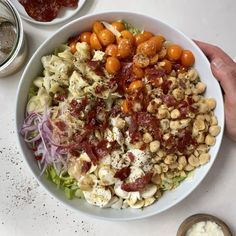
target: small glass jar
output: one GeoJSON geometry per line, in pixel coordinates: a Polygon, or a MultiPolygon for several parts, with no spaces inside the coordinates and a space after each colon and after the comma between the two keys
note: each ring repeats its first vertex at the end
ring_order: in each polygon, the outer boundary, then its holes
{"type": "MultiPolygon", "coordinates": [[[[11,30],[14,29],[14,33],[13,31],[9,33],[10,37],[8,38],[4,38],[0,39],[0,45],[1,46],[6,43],[6,40],[13,40],[15,41],[11,42],[11,46],[8,50],[4,57],[1,58],[0,65],[0,78],[5,77],[15,72],[20,69],[20,68],[23,64],[26,58],[27,54],[27,50],[26,39],[23,30],[23,25],[19,14],[11,2],[7,0],[0,0],[0,32],[5,26],[5,30],[8,30],[7,27],[12,27],[11,30]],[[10,33],[12,33],[11,37],[10,33]]],[[[4,34],[6,33],[2,31],[3,35],[4,34]]],[[[0,49],[4,50],[0,47],[0,49]]]]}

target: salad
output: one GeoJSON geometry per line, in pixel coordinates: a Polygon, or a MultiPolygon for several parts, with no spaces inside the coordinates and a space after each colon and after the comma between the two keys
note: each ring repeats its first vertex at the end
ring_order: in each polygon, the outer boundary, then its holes
{"type": "Polygon", "coordinates": [[[67,198],[71,200],[75,197],[84,198],[87,203],[103,208],[108,207],[119,209],[130,207],[135,208],[141,208],[149,206],[159,199],[163,193],[176,187],[196,168],[207,163],[210,159],[209,148],[216,143],[216,136],[221,132],[214,111],[216,104],[215,99],[203,97],[207,86],[200,80],[197,70],[193,67],[195,60],[193,53],[176,44],[169,41],[162,35],[156,35],[151,32],[142,31],[123,21],[108,22],[96,21],[87,32],[83,32],[68,39],[66,43],[55,49],[54,53],[42,57],[43,70],[41,75],[35,78],[29,92],[29,97],[26,109],[26,117],[21,129],[21,133],[31,149],[42,174],[64,191],[67,198]]]}

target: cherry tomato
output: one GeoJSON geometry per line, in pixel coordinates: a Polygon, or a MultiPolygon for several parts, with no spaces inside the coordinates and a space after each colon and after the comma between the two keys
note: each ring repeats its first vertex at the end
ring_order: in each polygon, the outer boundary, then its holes
{"type": "Polygon", "coordinates": [[[85,42],[89,44],[90,44],[90,38],[92,33],[90,32],[84,32],[80,34],[80,40],[81,42],[85,42]]]}
{"type": "Polygon", "coordinates": [[[118,46],[115,44],[109,44],[106,48],[105,53],[110,56],[115,57],[117,56],[118,52],[118,46]]]}
{"type": "Polygon", "coordinates": [[[163,63],[162,67],[164,68],[167,74],[169,74],[172,70],[172,65],[170,61],[166,59],[165,59],[161,62],[163,63]]]}
{"type": "Polygon", "coordinates": [[[131,105],[129,101],[127,100],[123,100],[121,104],[121,108],[122,112],[127,113],[131,112],[130,111],[130,107],[131,105]]]}
{"type": "Polygon", "coordinates": [[[126,58],[130,56],[132,53],[132,45],[130,41],[131,40],[125,39],[121,39],[118,44],[118,57],[122,58],[126,58]]]}
{"type": "Polygon", "coordinates": [[[112,74],[116,74],[120,69],[121,65],[119,60],[115,57],[108,57],[106,62],[105,67],[108,72],[108,73],[112,74]]]}
{"type": "Polygon", "coordinates": [[[150,40],[155,42],[156,46],[157,53],[158,52],[161,50],[163,43],[165,40],[165,39],[162,35],[158,35],[156,36],[152,36],[154,37],[150,38],[150,40]]]}
{"type": "Polygon", "coordinates": [[[141,68],[134,65],[133,66],[132,70],[133,68],[133,72],[137,78],[141,78],[140,79],[144,77],[144,72],[141,68]]]}
{"type": "Polygon", "coordinates": [[[134,44],[135,40],[135,39],[132,33],[131,34],[128,30],[125,30],[121,31],[121,34],[122,38],[129,39],[132,44],[134,44]]]}
{"type": "Polygon", "coordinates": [[[104,25],[100,22],[99,21],[95,21],[92,26],[92,31],[98,35],[99,32],[104,29],[104,25]]]}
{"type": "Polygon", "coordinates": [[[121,22],[120,22],[116,21],[118,22],[113,22],[112,25],[116,30],[120,32],[124,30],[125,28],[124,24],[121,22]]]}
{"type": "Polygon", "coordinates": [[[148,57],[148,56],[145,55],[141,53],[136,54],[133,58],[133,61],[134,65],[138,67],[143,68],[147,67],[149,65],[150,61],[148,57]]]}
{"type": "Polygon", "coordinates": [[[148,56],[153,56],[155,55],[157,50],[156,49],[156,44],[154,40],[148,40],[138,45],[137,49],[137,53],[141,53],[148,56]]]}
{"type": "Polygon", "coordinates": [[[181,58],[181,64],[185,67],[190,67],[194,64],[195,60],[195,58],[192,52],[188,50],[183,50],[181,58]]]}
{"type": "Polygon", "coordinates": [[[183,51],[181,47],[178,45],[174,44],[172,45],[167,49],[167,53],[168,59],[172,61],[176,61],[179,60],[182,54],[182,50],[183,51]]]}
{"type": "Polygon", "coordinates": [[[92,33],[90,39],[90,44],[92,48],[92,49],[101,50],[102,48],[102,46],[96,34],[94,33],[92,33]]]}
{"type": "Polygon", "coordinates": [[[146,41],[152,37],[153,35],[152,33],[148,32],[142,32],[144,33],[140,33],[135,35],[135,42],[136,46],[137,46],[142,43],[146,41]]]}
{"type": "Polygon", "coordinates": [[[129,91],[139,90],[143,88],[144,86],[143,82],[141,80],[138,80],[131,82],[128,89],[129,89],[129,91]]]}
{"type": "Polygon", "coordinates": [[[103,46],[106,46],[113,43],[115,41],[115,37],[113,33],[107,29],[105,29],[101,30],[98,34],[98,37],[103,46]]]}
{"type": "Polygon", "coordinates": [[[74,41],[69,44],[69,45],[71,53],[73,54],[77,51],[76,47],[77,41],[74,41]]]}

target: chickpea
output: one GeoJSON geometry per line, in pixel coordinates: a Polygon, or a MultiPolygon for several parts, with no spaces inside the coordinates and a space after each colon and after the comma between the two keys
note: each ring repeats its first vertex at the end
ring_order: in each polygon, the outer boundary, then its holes
{"type": "Polygon", "coordinates": [[[204,93],[206,89],[206,85],[204,83],[200,82],[198,82],[196,86],[197,93],[200,94],[204,93]]]}
{"type": "Polygon", "coordinates": [[[150,143],[150,151],[153,152],[157,152],[160,147],[160,142],[157,140],[153,141],[150,143]]]}
{"type": "Polygon", "coordinates": [[[160,165],[156,164],[154,166],[155,173],[159,175],[159,177],[162,172],[162,169],[160,165]]]}
{"type": "MultiPolygon", "coordinates": [[[[161,171],[161,167],[158,165],[157,164],[159,170],[160,168],[160,171],[156,172],[158,171],[155,172],[157,173],[153,175],[151,180],[154,184],[159,185],[161,184],[161,175],[160,177],[161,171]]],[[[156,170],[155,165],[154,168],[156,170]]]]}
{"type": "Polygon", "coordinates": [[[143,136],[143,141],[144,143],[148,143],[152,142],[153,138],[152,138],[151,134],[147,133],[144,133],[143,136]]]}
{"type": "Polygon", "coordinates": [[[119,117],[116,119],[115,126],[116,127],[119,129],[123,129],[124,128],[126,124],[125,120],[119,117]]]}
{"type": "Polygon", "coordinates": [[[163,131],[167,130],[170,126],[170,121],[167,119],[162,119],[160,122],[161,127],[163,131]]]}
{"type": "Polygon", "coordinates": [[[132,110],[135,112],[140,112],[142,110],[142,106],[141,103],[136,101],[136,102],[133,103],[132,110]]]}
{"type": "Polygon", "coordinates": [[[213,98],[207,98],[206,101],[207,106],[208,104],[209,109],[213,110],[216,106],[216,100],[213,98]]]}
{"type": "Polygon", "coordinates": [[[196,139],[197,143],[204,143],[205,139],[205,136],[203,132],[199,132],[197,135],[196,139]]]}
{"type": "Polygon", "coordinates": [[[198,102],[198,109],[199,113],[205,113],[209,111],[209,106],[205,103],[200,102],[199,104],[198,102]]]}
{"type": "Polygon", "coordinates": [[[186,171],[192,171],[194,168],[192,165],[188,164],[187,164],[184,169],[186,171]]]}
{"type": "Polygon", "coordinates": [[[195,156],[194,155],[190,155],[189,159],[188,157],[188,162],[191,166],[198,167],[200,164],[199,159],[195,156]]]}
{"type": "Polygon", "coordinates": [[[170,115],[172,119],[176,119],[180,117],[180,113],[178,109],[175,109],[171,111],[170,115]]]}
{"type": "Polygon", "coordinates": [[[172,164],[177,160],[177,156],[173,154],[169,154],[169,156],[168,154],[164,160],[164,163],[168,165],[172,164]]]}
{"type": "Polygon", "coordinates": [[[209,134],[208,134],[205,139],[205,143],[210,146],[213,146],[215,144],[216,140],[216,138],[209,134]]]}
{"type": "Polygon", "coordinates": [[[200,131],[205,129],[206,125],[205,127],[205,122],[204,121],[200,119],[196,119],[193,124],[193,126],[197,131],[200,130],[200,131]]]}
{"type": "Polygon", "coordinates": [[[169,168],[167,167],[169,166],[164,163],[162,163],[160,164],[162,171],[162,172],[166,173],[167,172],[169,168]]]}
{"type": "Polygon", "coordinates": [[[179,127],[179,121],[170,121],[170,129],[174,130],[179,129],[180,125],[179,127]]]}
{"type": "Polygon", "coordinates": [[[221,129],[220,128],[218,125],[212,125],[214,126],[210,126],[209,131],[210,134],[215,137],[216,136],[219,134],[221,129]]]}
{"type": "Polygon", "coordinates": [[[207,163],[210,159],[210,154],[208,153],[202,153],[201,155],[200,153],[199,160],[200,164],[202,165],[207,163]]]}
{"type": "Polygon", "coordinates": [[[187,161],[185,156],[180,156],[178,159],[178,163],[184,166],[185,167],[187,165],[187,161]]]}
{"type": "Polygon", "coordinates": [[[98,37],[103,46],[106,46],[115,42],[115,37],[113,33],[107,29],[105,29],[101,30],[98,34],[98,37]]]}
{"type": "Polygon", "coordinates": [[[211,117],[210,124],[213,125],[217,125],[218,123],[217,117],[214,115],[212,116],[211,117]]]}
{"type": "Polygon", "coordinates": [[[176,100],[180,101],[180,100],[184,99],[185,94],[184,96],[184,90],[180,88],[175,88],[177,89],[174,89],[172,93],[176,100]]]}

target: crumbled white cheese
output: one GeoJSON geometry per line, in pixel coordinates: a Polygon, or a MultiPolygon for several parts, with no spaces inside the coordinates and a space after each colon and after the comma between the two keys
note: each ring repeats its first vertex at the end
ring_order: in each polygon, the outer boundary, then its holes
{"type": "Polygon", "coordinates": [[[92,61],[102,61],[104,59],[105,53],[103,51],[97,50],[96,50],[92,59],[92,61]]]}
{"type": "Polygon", "coordinates": [[[220,226],[214,222],[210,221],[203,221],[195,224],[187,231],[186,236],[224,236],[224,234],[220,226]]]}

